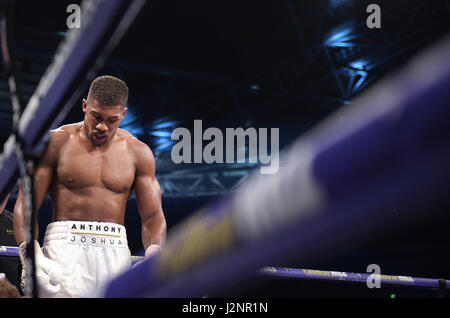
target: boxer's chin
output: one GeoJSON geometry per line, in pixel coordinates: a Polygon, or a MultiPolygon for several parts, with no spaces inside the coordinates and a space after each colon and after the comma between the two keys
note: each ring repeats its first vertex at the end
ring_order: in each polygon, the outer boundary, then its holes
{"type": "Polygon", "coordinates": [[[96,146],[97,147],[105,145],[108,141],[108,139],[107,137],[101,138],[103,139],[95,138],[97,137],[93,134],[91,134],[89,139],[92,145],[96,146]]]}

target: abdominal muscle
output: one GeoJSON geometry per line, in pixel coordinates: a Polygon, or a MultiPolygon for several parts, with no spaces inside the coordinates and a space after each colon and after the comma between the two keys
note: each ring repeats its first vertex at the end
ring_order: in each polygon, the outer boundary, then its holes
{"type": "Polygon", "coordinates": [[[61,185],[58,190],[50,192],[53,210],[52,222],[59,221],[87,221],[110,222],[123,225],[126,207],[126,202],[131,191],[121,193],[117,193],[102,187],[95,186],[73,190],[68,189],[61,185]]]}

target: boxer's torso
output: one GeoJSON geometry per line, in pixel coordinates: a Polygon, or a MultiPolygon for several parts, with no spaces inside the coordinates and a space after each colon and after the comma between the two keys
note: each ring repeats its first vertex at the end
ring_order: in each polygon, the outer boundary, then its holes
{"type": "Polygon", "coordinates": [[[113,139],[106,145],[99,147],[93,146],[88,139],[83,136],[81,123],[62,127],[63,131],[56,132],[52,138],[60,138],[59,142],[49,143],[55,147],[54,151],[56,158],[53,170],[53,177],[49,192],[52,201],[53,211],[53,221],[72,220],[78,220],[108,222],[123,224],[127,200],[131,192],[134,181],[136,166],[132,148],[133,138],[128,132],[118,129],[113,139]]]}

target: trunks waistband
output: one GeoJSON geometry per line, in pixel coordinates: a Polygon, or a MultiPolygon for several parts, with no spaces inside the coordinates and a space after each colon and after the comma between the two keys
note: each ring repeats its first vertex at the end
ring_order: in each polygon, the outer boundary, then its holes
{"type": "Polygon", "coordinates": [[[58,221],[50,223],[47,227],[44,240],[44,246],[48,245],[51,243],[61,242],[73,244],[95,246],[127,247],[127,238],[125,226],[119,224],[107,222],[79,221],[58,221]]]}

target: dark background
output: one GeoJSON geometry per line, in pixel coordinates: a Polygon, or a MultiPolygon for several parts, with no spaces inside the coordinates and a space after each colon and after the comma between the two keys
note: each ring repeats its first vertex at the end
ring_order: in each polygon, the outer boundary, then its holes
{"type": "MultiPolygon", "coordinates": [[[[255,168],[254,164],[192,165],[187,164],[175,165],[170,158],[170,132],[177,127],[192,127],[194,119],[201,119],[204,127],[278,127],[280,131],[280,144],[282,148],[334,111],[352,104],[353,98],[390,73],[402,67],[417,53],[449,32],[450,1],[439,0],[427,1],[416,0],[374,1],[339,0],[279,1],[251,0],[213,1],[149,0],[119,45],[107,61],[100,73],[115,75],[126,81],[130,89],[129,110],[122,126],[151,147],[155,155],[157,166],[157,176],[163,191],[163,206],[169,229],[214,198],[233,191],[255,168]],[[366,25],[366,7],[371,2],[381,6],[382,29],[369,29],[366,25]]],[[[422,226],[395,233],[387,229],[383,239],[357,250],[351,250],[338,256],[326,256],[312,263],[297,263],[294,254],[293,261],[273,265],[364,273],[368,264],[379,264],[385,274],[440,278],[450,278],[448,217],[444,214],[439,222],[423,222],[422,226]]],[[[26,101],[30,98],[66,33],[66,5],[80,1],[30,1],[20,0],[16,2],[15,37],[26,101]]],[[[234,295],[254,295],[318,297],[371,297],[412,296],[435,297],[436,291],[386,287],[376,291],[354,285],[259,278],[253,278],[232,291],[234,295]]],[[[127,208],[126,223],[132,254],[141,254],[140,223],[135,198],[131,196],[127,208]]],[[[3,78],[0,82],[0,140],[2,145],[11,132],[11,109],[7,83],[3,78]]],[[[51,217],[51,202],[47,199],[39,214],[41,238],[51,217]]],[[[80,100],[69,113],[64,124],[83,120],[80,100]]],[[[448,210],[448,202],[437,202],[423,208],[424,214],[448,210]]],[[[14,194],[7,205],[12,211],[15,199],[14,194]]]]}

